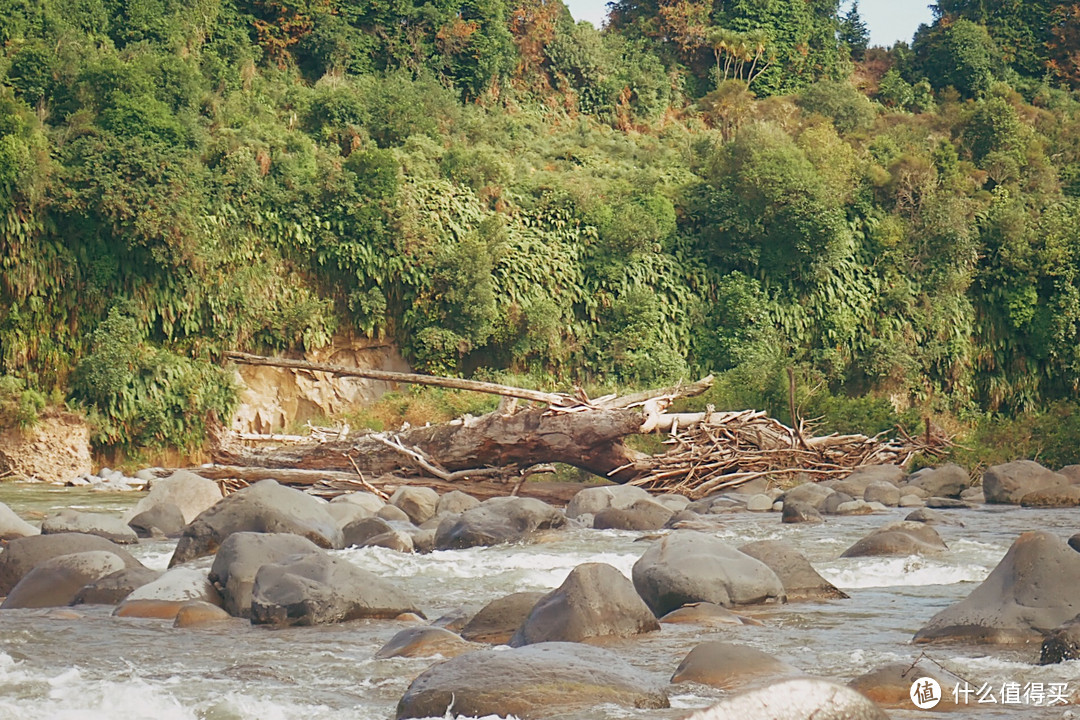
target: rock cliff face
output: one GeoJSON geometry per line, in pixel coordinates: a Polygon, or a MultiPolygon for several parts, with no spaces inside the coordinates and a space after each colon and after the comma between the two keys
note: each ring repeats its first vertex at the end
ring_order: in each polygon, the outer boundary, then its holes
{"type": "Polygon", "coordinates": [[[44,415],[34,427],[26,430],[11,429],[0,432],[0,476],[9,474],[15,477],[54,483],[64,483],[74,478],[91,472],[90,439],[89,428],[81,418],[69,413],[58,412],[44,415]]]}
{"type": "MultiPolygon", "coordinates": [[[[374,401],[393,388],[390,383],[356,378],[335,377],[325,373],[271,367],[240,365],[237,369],[241,386],[240,401],[232,421],[232,427],[235,431],[262,433],[277,432],[316,418],[330,416],[374,401]]],[[[337,339],[330,347],[308,352],[299,357],[310,362],[339,365],[344,367],[409,372],[409,368],[395,346],[380,341],[337,339]]]]}

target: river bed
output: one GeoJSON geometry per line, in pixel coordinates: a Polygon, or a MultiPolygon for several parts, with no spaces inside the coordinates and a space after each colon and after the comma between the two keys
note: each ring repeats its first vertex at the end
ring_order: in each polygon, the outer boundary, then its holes
{"type": "MultiPolygon", "coordinates": [[[[180,630],[163,621],[112,618],[112,607],[79,606],[77,618],[52,610],[11,610],[0,613],[0,718],[215,720],[342,718],[389,720],[409,681],[435,661],[430,658],[374,660],[374,653],[407,623],[394,621],[360,621],[328,626],[278,629],[241,625],[205,630],[180,630]]],[[[965,524],[935,526],[951,550],[939,557],[837,559],[843,550],[874,528],[906,516],[907,508],[870,516],[831,517],[822,525],[781,525],[779,513],[718,515],[717,536],[733,545],[764,539],[788,540],[803,552],[822,575],[852,596],[848,599],[740,609],[763,624],[713,627],[665,624],[660,632],[604,645],[664,684],[689,649],[706,640],[737,642],[763,650],[809,673],[845,682],[885,662],[913,661],[922,653],[978,687],[988,683],[999,697],[1004,683],[1066,684],[1069,695],[1080,694],[1080,661],[1038,667],[1038,647],[912,646],[910,637],[937,612],[967,595],[994,567],[1019,533],[1043,529],[1066,539],[1077,531],[1080,511],[986,506],[980,509],[938,511],[965,524]]],[[[372,572],[395,579],[432,619],[461,607],[475,609],[511,592],[557,588],[572,568],[583,562],[606,562],[627,575],[647,546],[640,533],[574,529],[543,543],[406,555],[380,548],[350,549],[336,553],[372,572]]],[[[32,523],[62,506],[119,514],[139,500],[140,493],[114,493],[9,484],[0,486],[0,499],[32,523]]],[[[570,716],[575,720],[677,719],[724,696],[721,690],[686,684],[668,686],[672,710],[634,710],[606,705],[570,716]]],[[[983,718],[1062,718],[1080,716],[1074,706],[1039,707],[1022,703],[979,704],[970,696],[971,714],[983,718]]],[[[149,567],[165,570],[176,541],[146,541],[132,552],[149,567]]],[[[893,718],[926,718],[926,712],[913,709],[888,711],[893,718]]]]}

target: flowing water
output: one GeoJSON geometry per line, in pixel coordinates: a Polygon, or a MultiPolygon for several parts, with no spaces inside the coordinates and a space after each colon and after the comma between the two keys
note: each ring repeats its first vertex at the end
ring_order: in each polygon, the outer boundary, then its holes
{"type": "MultiPolygon", "coordinates": [[[[407,624],[394,621],[361,621],[321,627],[273,629],[240,625],[210,630],[180,630],[163,621],[111,618],[109,607],[83,607],[78,618],[52,610],[17,610],[0,612],[0,718],[206,720],[344,718],[388,720],[410,681],[436,659],[373,659],[374,652],[407,624]]],[[[966,596],[994,567],[1020,532],[1039,529],[1067,538],[1077,531],[1078,511],[988,507],[976,510],[940,511],[965,526],[936,526],[951,550],[941,557],[837,559],[843,550],[871,530],[908,513],[899,509],[886,516],[832,517],[823,525],[782,525],[777,513],[718,515],[717,536],[733,544],[777,538],[795,544],[825,577],[850,594],[850,599],[745,609],[762,625],[721,626],[664,625],[662,631],[606,646],[664,683],[687,652],[707,639],[737,642],[764,650],[811,674],[847,681],[885,662],[913,661],[922,653],[979,687],[988,682],[998,696],[1004,683],[1067,684],[1069,694],[1080,694],[1080,661],[1048,666],[1036,666],[1038,646],[1005,649],[982,646],[912,646],[910,637],[937,611],[966,596]]],[[[627,575],[646,547],[636,532],[570,530],[545,543],[406,555],[378,548],[344,550],[338,553],[364,568],[396,580],[432,619],[461,607],[476,609],[494,598],[514,592],[558,587],[573,567],[586,561],[609,563],[627,575]]],[[[113,495],[80,490],[0,485],[0,499],[31,521],[63,506],[118,513],[138,500],[135,494],[113,495]]],[[[573,716],[584,719],[679,718],[722,697],[724,692],[695,685],[669,685],[672,710],[646,712],[605,705],[573,716]]],[[[1029,704],[978,704],[972,694],[970,714],[982,718],[1064,718],[1080,712],[1063,706],[1037,708],[1029,704]]],[[[165,569],[175,542],[156,541],[140,544],[133,553],[150,567],[165,569]]],[[[914,707],[909,711],[889,711],[893,718],[927,717],[914,707]]]]}

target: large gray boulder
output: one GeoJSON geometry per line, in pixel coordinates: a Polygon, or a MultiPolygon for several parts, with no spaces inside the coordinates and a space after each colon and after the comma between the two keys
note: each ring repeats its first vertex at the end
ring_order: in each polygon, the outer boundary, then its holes
{"type": "Polygon", "coordinates": [[[908,480],[906,487],[918,488],[926,492],[926,497],[947,497],[958,498],[963,491],[968,488],[970,481],[967,471],[955,464],[951,463],[939,467],[922,471],[908,480]]]}
{"type": "Polygon", "coordinates": [[[300,491],[280,485],[275,480],[264,480],[228,496],[201,514],[186,527],[170,562],[170,567],[202,556],[214,554],[227,537],[236,532],[292,533],[307,538],[322,548],[340,548],[344,545],[342,532],[326,508],[326,502],[300,491]]]}
{"type": "Polygon", "coordinates": [[[231,616],[250,618],[251,610],[252,590],[256,575],[263,565],[280,562],[291,557],[318,552],[320,548],[306,538],[286,533],[269,533],[237,532],[226,538],[216,555],[208,576],[223,598],[222,606],[231,616]]]}
{"type": "Polygon", "coordinates": [[[628,508],[609,508],[602,510],[595,515],[593,525],[594,529],[613,529],[635,531],[654,531],[662,528],[674,513],[670,508],[652,500],[638,500],[628,508]]]}
{"type": "Polygon", "coordinates": [[[390,503],[404,512],[413,524],[420,525],[435,515],[439,499],[438,493],[429,487],[404,486],[398,488],[390,498],[390,503]]]}
{"type": "Polygon", "coordinates": [[[808,720],[888,720],[888,716],[874,703],[854,690],[827,680],[816,678],[798,678],[773,683],[728,697],[707,709],[699,710],[685,720],[808,720]]]}
{"type": "Polygon", "coordinates": [[[1067,621],[1049,632],[1045,637],[1042,644],[1040,654],[1040,664],[1051,664],[1080,659],[1080,616],[1067,621]]]}
{"type": "Polygon", "coordinates": [[[506,717],[512,715],[526,720],[552,716],[605,704],[644,709],[668,707],[667,697],[655,679],[625,663],[620,657],[606,650],[578,643],[541,643],[509,651],[485,650],[466,654],[432,666],[413,681],[397,705],[396,719],[442,717],[451,708],[454,715],[479,717],[495,715],[506,717]]]}
{"type": "MultiPolygon", "coordinates": [[[[785,506],[796,503],[812,507],[819,512],[823,512],[827,499],[835,492],[833,489],[817,483],[807,482],[787,490],[779,499],[785,506]]],[[[858,494],[861,496],[862,490],[858,494]]]]}
{"type": "Polygon", "coordinates": [[[39,529],[24,520],[15,513],[10,507],[3,503],[0,503],[0,541],[6,541],[39,534],[39,529]]]}
{"type": "Polygon", "coordinates": [[[561,511],[539,500],[519,497],[501,497],[489,499],[458,516],[448,516],[436,530],[435,547],[440,550],[494,545],[527,540],[535,531],[565,527],[566,518],[561,511]]]}
{"type": "Polygon", "coordinates": [[[343,527],[343,543],[344,547],[362,546],[371,538],[393,531],[394,527],[390,522],[378,517],[367,517],[352,522],[343,527]]]}
{"type": "Polygon", "coordinates": [[[1080,596],[1075,592],[1076,581],[1080,576],[1080,555],[1059,538],[1047,532],[1027,532],[1020,536],[992,572],[968,597],[938,613],[914,637],[914,642],[921,643],[956,641],[972,643],[1015,644],[1041,641],[1044,634],[1080,614],[1080,596]]]}
{"type": "Polygon", "coordinates": [[[574,495],[568,504],[566,510],[567,517],[575,518],[583,514],[595,515],[608,508],[627,508],[640,500],[651,501],[652,497],[647,491],[639,487],[630,485],[610,485],[584,488],[574,495]]]}
{"type": "Polygon", "coordinates": [[[114,605],[119,603],[137,589],[158,579],[163,574],[158,571],[143,567],[124,568],[92,582],[81,588],[71,604],[75,605],[86,604],[114,605]]]}
{"type": "Polygon", "coordinates": [[[119,544],[133,544],[138,542],[138,537],[133,529],[117,516],[100,513],[92,513],[69,509],[63,509],[46,517],[42,524],[41,531],[43,535],[75,532],[98,536],[119,544]]]}
{"type": "Polygon", "coordinates": [[[219,593],[209,580],[206,571],[190,567],[178,567],[170,569],[154,581],[139,587],[124,599],[114,611],[115,616],[133,618],[150,618],[174,620],[182,607],[192,601],[202,601],[220,607],[223,603],[219,593]]]}
{"type": "Polygon", "coordinates": [[[983,473],[982,484],[986,502],[990,504],[1019,504],[1024,496],[1036,491],[1056,486],[1070,485],[1068,478],[1052,471],[1030,460],[1020,460],[990,467],[983,473]]]}
{"type": "Polygon", "coordinates": [[[504,644],[508,643],[531,612],[533,608],[546,594],[542,592],[528,591],[515,593],[495,599],[487,604],[468,621],[461,630],[462,637],[469,641],[493,644],[504,644]]]}
{"type": "Polygon", "coordinates": [[[1021,499],[1020,504],[1025,507],[1057,508],[1074,507],[1080,505],[1080,485],[1056,485],[1049,487],[1035,490],[1024,495],[1021,499]]]}
{"type": "Polygon", "coordinates": [[[113,553],[123,560],[125,567],[144,567],[141,562],[117,544],[97,536],[80,533],[65,533],[52,535],[38,535],[12,540],[0,555],[0,595],[7,595],[22,578],[36,566],[52,558],[75,553],[99,550],[113,553]]]}
{"type": "Polygon", "coordinates": [[[849,598],[847,594],[838,589],[819,574],[802,554],[788,543],[778,540],[764,540],[741,545],[738,550],[764,563],[777,575],[783,585],[788,601],[809,600],[838,599],[849,598]]]}
{"type": "Polygon", "coordinates": [[[443,514],[460,514],[479,505],[481,502],[474,497],[458,490],[454,490],[440,496],[435,511],[436,516],[443,514]]]}
{"type": "Polygon", "coordinates": [[[151,481],[149,494],[138,502],[124,517],[125,523],[138,515],[160,504],[172,504],[180,510],[185,523],[190,523],[199,515],[222,499],[222,492],[217,483],[187,470],[177,470],[168,477],[151,481]]]}
{"type": "Polygon", "coordinates": [[[118,556],[109,551],[93,550],[54,557],[37,565],[20,580],[6,597],[0,609],[56,607],[70,605],[84,586],[124,568],[124,561],[118,556]]]}
{"type": "Polygon", "coordinates": [[[394,618],[404,613],[422,614],[411,599],[394,584],[343,559],[318,552],[294,557],[279,563],[263,565],[256,575],[252,591],[251,618],[254,624],[293,625],[310,625],[340,622],[363,618],[394,618]]]}
{"type": "Polygon", "coordinates": [[[873,480],[867,486],[861,499],[868,503],[873,502],[878,502],[888,507],[895,507],[899,505],[901,495],[900,490],[897,486],[889,482],[882,480],[873,480]]]}
{"type": "Polygon", "coordinates": [[[672,683],[694,682],[724,689],[731,689],[767,677],[802,674],[798,669],[768,654],[750,647],[719,641],[701,643],[691,650],[680,663],[671,679],[672,683]]]}
{"type": "Polygon", "coordinates": [[[857,557],[923,554],[928,555],[939,554],[949,549],[934,528],[922,522],[900,521],[874,530],[847,549],[840,556],[846,558],[857,557]]]}
{"type": "Polygon", "coordinates": [[[601,563],[585,563],[574,568],[560,587],[541,598],[508,644],[515,647],[542,642],[581,642],[592,638],[611,637],[625,637],[660,630],[659,622],[636,592],[632,583],[614,567],[601,563]]]}
{"type": "Polygon", "coordinates": [[[697,602],[710,602],[727,607],[768,602],[784,602],[786,597],[781,581],[767,565],[727,545],[715,537],[691,530],[677,530],[651,546],[635,564],[632,571],[634,586],[655,615],[661,616],[685,604],[697,602]]]}
{"type": "Polygon", "coordinates": [[[157,533],[166,537],[179,537],[186,525],[182,512],[175,504],[164,502],[155,505],[131,518],[126,524],[140,537],[152,537],[157,533]]]}

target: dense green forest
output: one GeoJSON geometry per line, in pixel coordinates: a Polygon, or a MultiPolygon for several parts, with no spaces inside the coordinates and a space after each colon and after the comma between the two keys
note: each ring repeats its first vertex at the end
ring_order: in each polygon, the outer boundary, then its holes
{"type": "Polygon", "coordinates": [[[1074,404],[1080,373],[1080,3],[943,0],[909,43],[871,49],[857,9],[832,0],[619,0],[603,30],[573,20],[561,0],[0,0],[0,420],[23,421],[50,397],[85,410],[102,446],[187,446],[200,440],[207,411],[228,412],[235,393],[218,360],[225,349],[273,352],[319,348],[340,334],[388,338],[423,371],[490,377],[511,373],[537,384],[646,385],[715,371],[722,378],[710,401],[787,412],[787,369],[798,375],[801,410],[833,428],[875,431],[928,416],[969,428],[993,418],[1043,418],[1057,432],[1080,423],[1074,404]]]}

